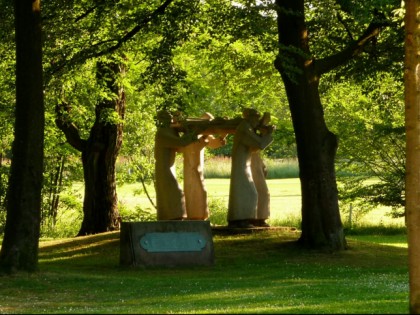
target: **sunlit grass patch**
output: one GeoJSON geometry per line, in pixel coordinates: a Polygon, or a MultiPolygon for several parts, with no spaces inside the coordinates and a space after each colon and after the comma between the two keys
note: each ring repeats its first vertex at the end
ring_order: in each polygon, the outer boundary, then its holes
{"type": "Polygon", "coordinates": [[[1,312],[14,313],[136,313],[159,314],[176,313],[181,314],[294,313],[298,314],[307,313],[361,313],[382,314],[407,313],[408,285],[407,252],[405,248],[381,245],[365,240],[349,238],[349,250],[328,254],[324,252],[306,251],[298,247],[296,242],[300,235],[300,231],[280,230],[270,230],[262,232],[244,235],[213,235],[215,259],[215,266],[197,266],[173,268],[154,267],[146,268],[132,268],[119,266],[119,232],[113,232],[90,236],[40,242],[40,271],[31,275],[21,273],[9,278],[0,278],[1,312]]]}

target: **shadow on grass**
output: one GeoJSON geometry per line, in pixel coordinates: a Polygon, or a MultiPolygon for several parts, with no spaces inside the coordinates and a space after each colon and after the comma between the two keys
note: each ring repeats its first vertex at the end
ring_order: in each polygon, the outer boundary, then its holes
{"type": "Polygon", "coordinates": [[[127,314],[204,313],[219,314],[258,313],[315,314],[362,313],[366,314],[403,313],[407,310],[408,286],[407,249],[348,239],[350,249],[335,253],[302,250],[298,245],[299,232],[273,229],[250,234],[214,235],[213,239],[215,256],[215,266],[134,268],[120,267],[119,262],[119,231],[55,241],[40,241],[40,272],[34,275],[21,274],[7,279],[0,287],[2,298],[0,313],[104,313],[127,314]]]}
{"type": "MultiPolygon", "coordinates": [[[[228,265],[233,261],[246,261],[274,263],[282,263],[286,261],[301,261],[309,264],[318,262],[319,263],[345,264],[363,267],[370,267],[380,265],[390,265],[395,264],[401,266],[406,264],[407,249],[386,245],[377,244],[370,242],[354,240],[348,235],[347,240],[349,249],[332,253],[314,250],[307,250],[299,246],[298,239],[301,232],[291,229],[268,229],[258,231],[228,234],[229,233],[214,233],[213,240],[216,264],[228,265]]],[[[45,241],[40,243],[39,259],[41,264],[58,265],[68,264],[72,266],[77,265],[112,267],[119,266],[120,235],[118,231],[63,240],[45,241]]]]}

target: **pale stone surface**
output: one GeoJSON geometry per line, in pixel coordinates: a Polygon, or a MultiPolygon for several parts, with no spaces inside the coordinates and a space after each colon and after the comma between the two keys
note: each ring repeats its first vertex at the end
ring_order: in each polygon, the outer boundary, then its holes
{"type": "Polygon", "coordinates": [[[166,111],[162,111],[158,113],[158,128],[155,137],[155,184],[156,194],[157,216],[157,220],[179,220],[187,218],[185,203],[185,198],[184,193],[177,180],[175,170],[175,162],[176,152],[187,145],[198,140],[188,135],[181,138],[178,132],[169,126],[173,122],[172,115],[166,111]]]}
{"type": "MultiPolygon", "coordinates": [[[[256,216],[256,220],[252,223],[257,226],[268,227],[268,225],[265,221],[270,217],[270,194],[266,180],[267,175],[268,171],[261,156],[261,149],[256,151],[252,152],[251,161],[251,167],[253,179],[257,190],[258,198],[256,216]]],[[[271,114],[266,111],[260,121],[259,125],[256,129],[256,133],[260,135],[268,133],[273,131],[273,127],[269,125],[271,118],[271,114]]]]}
{"type": "MultiPolygon", "coordinates": [[[[226,144],[225,135],[221,137],[215,137],[212,135],[199,135],[199,141],[191,144],[183,148],[184,168],[184,190],[187,214],[187,218],[191,220],[206,220],[209,216],[209,211],[207,199],[207,191],[205,186],[204,171],[204,149],[206,146],[213,149],[222,146],[226,144]]],[[[200,118],[206,120],[212,120],[213,116],[207,112],[200,118]]]]}
{"type": "Polygon", "coordinates": [[[256,188],[258,197],[257,199],[257,203],[256,220],[267,220],[270,216],[270,193],[266,181],[267,171],[259,150],[252,152],[251,160],[251,168],[253,180],[256,188]]]}
{"type": "Polygon", "coordinates": [[[184,163],[184,189],[187,215],[188,219],[195,220],[202,220],[207,219],[209,212],[207,202],[207,192],[204,181],[203,169],[204,159],[204,148],[206,145],[205,137],[200,137],[200,141],[187,146],[183,149],[184,163]]]}
{"type": "Polygon", "coordinates": [[[235,133],[232,154],[231,178],[230,187],[228,213],[228,222],[247,220],[252,220],[256,219],[257,213],[258,193],[252,176],[251,165],[251,160],[252,152],[265,149],[273,140],[272,135],[273,128],[268,128],[266,133],[259,135],[255,131],[260,123],[260,114],[253,109],[245,109],[243,113],[244,120],[238,126],[235,133]]]}
{"type": "Polygon", "coordinates": [[[229,223],[248,222],[248,227],[257,226],[268,226],[264,221],[270,217],[270,196],[265,179],[266,175],[266,169],[260,154],[273,140],[272,135],[275,126],[269,125],[270,113],[264,113],[263,117],[254,109],[248,108],[243,110],[243,118],[237,118],[229,120],[222,118],[213,119],[212,115],[207,113],[200,118],[182,118],[182,112],[172,116],[168,111],[162,111],[158,113],[158,128],[155,140],[155,182],[158,220],[206,220],[209,216],[209,210],[207,200],[207,192],[204,180],[204,147],[216,148],[226,144],[225,138],[228,133],[235,133],[232,154],[231,177],[227,218],[229,223]],[[183,190],[177,181],[175,171],[175,157],[177,152],[182,152],[184,159],[184,185],[183,190]],[[185,134],[180,137],[180,131],[185,134]],[[218,137],[213,136],[217,133],[218,137]]]}

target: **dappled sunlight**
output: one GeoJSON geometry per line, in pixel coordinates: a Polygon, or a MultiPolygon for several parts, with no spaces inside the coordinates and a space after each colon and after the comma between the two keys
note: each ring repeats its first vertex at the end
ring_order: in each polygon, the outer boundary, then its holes
{"type": "Polygon", "coordinates": [[[76,237],[68,239],[64,239],[49,241],[40,241],[39,262],[50,262],[58,260],[63,260],[87,256],[99,255],[111,247],[115,248],[119,246],[119,231],[109,232],[86,236],[76,237]]]}
{"type": "MultiPolygon", "coordinates": [[[[116,245],[116,240],[104,240],[102,241],[98,241],[97,243],[91,244],[80,245],[74,248],[68,248],[63,250],[52,252],[51,253],[47,252],[40,251],[39,260],[41,262],[45,261],[46,262],[50,261],[67,259],[79,257],[84,256],[88,256],[97,255],[101,253],[101,248],[103,252],[103,246],[112,245],[116,245]]],[[[119,246],[119,240],[118,243],[119,246]]]]}
{"type": "Polygon", "coordinates": [[[373,243],[385,246],[388,246],[408,249],[408,244],[407,240],[406,235],[350,235],[346,237],[348,240],[352,240],[358,242],[363,242],[367,244],[369,243],[373,243]]]}
{"type": "Polygon", "coordinates": [[[349,239],[350,250],[333,253],[303,250],[297,243],[300,232],[277,229],[248,234],[214,235],[215,266],[185,266],[173,268],[157,267],[122,268],[119,264],[119,231],[63,240],[40,242],[40,272],[30,276],[19,274],[3,283],[0,289],[3,299],[0,311],[10,313],[32,313],[36,310],[45,313],[145,313],[213,314],[262,313],[375,313],[376,309],[383,313],[399,313],[406,308],[408,293],[407,250],[403,248],[349,239]]]}
{"type": "Polygon", "coordinates": [[[40,240],[40,248],[45,249],[52,247],[56,247],[57,245],[61,248],[68,246],[73,248],[77,244],[83,244],[96,243],[102,239],[106,240],[115,239],[119,239],[119,231],[115,231],[111,232],[107,232],[84,236],[76,236],[72,238],[59,239],[49,240],[40,240]]]}
{"type": "Polygon", "coordinates": [[[379,244],[387,246],[399,247],[404,248],[408,248],[408,244],[406,243],[379,243],[379,244]]]}

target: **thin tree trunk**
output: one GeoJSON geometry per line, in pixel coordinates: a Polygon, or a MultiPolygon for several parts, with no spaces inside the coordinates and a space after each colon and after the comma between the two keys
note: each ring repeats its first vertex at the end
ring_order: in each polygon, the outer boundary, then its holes
{"type": "Polygon", "coordinates": [[[406,29],[405,42],[405,112],[406,134],[406,181],[405,185],[406,189],[405,193],[406,203],[406,219],[408,230],[409,279],[409,312],[412,314],[420,314],[420,136],[420,58],[420,34],[418,18],[420,11],[420,1],[416,0],[406,0],[406,7],[405,25],[406,29]]]}
{"type": "Polygon", "coordinates": [[[52,188],[52,191],[50,201],[50,210],[49,214],[51,221],[51,227],[55,227],[57,219],[59,202],[60,196],[60,192],[62,188],[62,183],[64,168],[65,160],[64,156],[59,156],[57,162],[57,166],[53,175],[53,180],[51,184],[52,188]]]}

